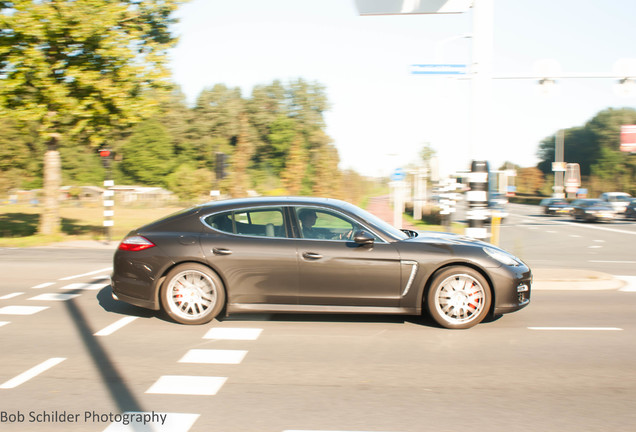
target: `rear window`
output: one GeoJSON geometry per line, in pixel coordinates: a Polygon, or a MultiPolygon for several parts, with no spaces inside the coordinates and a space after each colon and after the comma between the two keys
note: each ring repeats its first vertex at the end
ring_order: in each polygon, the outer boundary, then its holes
{"type": "Polygon", "coordinates": [[[282,208],[259,208],[255,209],[248,209],[224,212],[208,216],[203,219],[207,225],[216,230],[232,234],[251,236],[274,237],[287,237],[282,208]]]}

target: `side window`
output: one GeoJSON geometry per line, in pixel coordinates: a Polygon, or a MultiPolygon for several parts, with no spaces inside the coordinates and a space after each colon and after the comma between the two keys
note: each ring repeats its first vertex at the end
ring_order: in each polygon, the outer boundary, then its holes
{"type": "Polygon", "coordinates": [[[222,213],[216,214],[208,216],[204,219],[205,223],[211,227],[217,230],[228,233],[233,233],[233,227],[232,212],[224,212],[222,213]]]}
{"type": "Polygon", "coordinates": [[[284,221],[283,212],[281,208],[257,208],[221,213],[209,216],[204,219],[207,224],[213,228],[223,232],[242,235],[268,237],[276,237],[283,238],[287,237],[284,221]]]}
{"type": "Polygon", "coordinates": [[[300,226],[301,237],[308,239],[316,239],[341,240],[345,241],[352,240],[354,232],[362,228],[358,223],[345,216],[324,209],[309,207],[300,207],[296,209],[297,218],[300,226]]]}

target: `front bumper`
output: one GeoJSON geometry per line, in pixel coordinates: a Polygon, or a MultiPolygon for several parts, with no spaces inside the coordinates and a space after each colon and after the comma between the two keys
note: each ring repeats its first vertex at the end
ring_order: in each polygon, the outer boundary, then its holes
{"type": "Polygon", "coordinates": [[[515,267],[503,266],[492,272],[491,277],[494,288],[494,299],[493,314],[498,315],[513,312],[521,309],[527,306],[530,302],[532,287],[532,274],[529,268],[524,265],[515,267]]]}

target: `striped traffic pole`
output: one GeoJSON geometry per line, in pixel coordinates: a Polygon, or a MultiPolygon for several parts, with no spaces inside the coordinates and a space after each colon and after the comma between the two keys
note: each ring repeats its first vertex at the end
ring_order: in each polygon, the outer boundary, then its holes
{"type": "Polygon", "coordinates": [[[103,224],[107,239],[110,243],[111,239],[111,228],[114,224],[114,190],[109,188],[114,186],[114,180],[105,180],[104,185],[105,189],[103,194],[104,214],[103,212],[104,217],[103,224]]]}
{"type": "Polygon", "coordinates": [[[470,190],[466,192],[466,198],[469,208],[467,217],[469,226],[464,230],[467,236],[482,240],[488,237],[487,229],[485,227],[485,221],[488,215],[488,187],[489,165],[487,161],[472,161],[471,166],[471,171],[469,175],[469,186],[470,190]]]}

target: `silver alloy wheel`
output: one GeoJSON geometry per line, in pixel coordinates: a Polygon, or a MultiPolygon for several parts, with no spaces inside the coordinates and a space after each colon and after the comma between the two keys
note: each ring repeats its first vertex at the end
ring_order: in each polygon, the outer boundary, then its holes
{"type": "Polygon", "coordinates": [[[218,296],[217,287],[213,280],[207,275],[201,271],[189,269],[180,272],[171,279],[167,287],[167,301],[169,309],[176,315],[184,320],[190,321],[199,319],[208,315],[216,305],[218,296]]]}
{"type": "Polygon", "coordinates": [[[481,313],[486,305],[486,294],[485,289],[479,281],[473,277],[467,274],[459,273],[450,276],[443,280],[436,289],[434,306],[439,315],[446,321],[453,325],[459,325],[468,323],[477,318],[481,313]]]}

